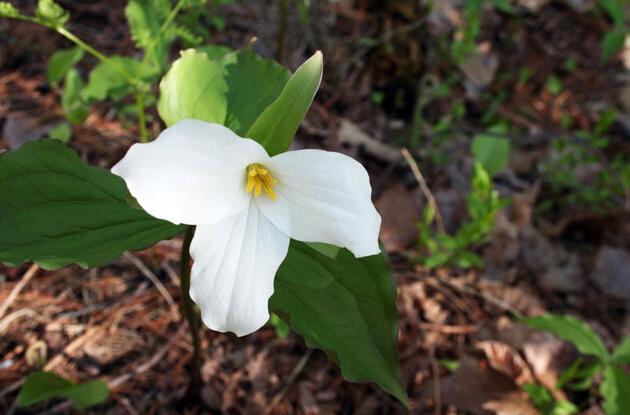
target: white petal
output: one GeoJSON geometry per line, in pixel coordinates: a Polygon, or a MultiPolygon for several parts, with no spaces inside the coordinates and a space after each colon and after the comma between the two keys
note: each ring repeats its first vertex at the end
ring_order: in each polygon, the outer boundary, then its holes
{"type": "Polygon", "coordinates": [[[219,223],[197,227],[190,250],[194,262],[192,270],[190,296],[200,308],[205,325],[211,329],[222,332],[229,331],[241,336],[251,333],[264,325],[269,318],[268,301],[273,292],[273,282],[277,270],[287,254],[289,243],[289,237],[282,233],[263,216],[253,201],[248,209],[219,223]]]}
{"type": "Polygon", "coordinates": [[[273,188],[277,196],[275,200],[265,197],[257,197],[256,201],[266,217],[282,231],[294,239],[307,242],[324,242],[348,248],[357,257],[372,255],[379,253],[378,237],[381,219],[371,200],[371,189],[368,174],[361,164],[351,158],[339,153],[316,150],[289,151],[273,157],[267,164],[274,178],[278,181],[273,188]]]}
{"type": "Polygon", "coordinates": [[[133,145],[123,159],[112,168],[112,172],[124,179],[131,193],[148,213],[155,217],[176,223],[195,224],[215,223],[241,211],[247,206],[252,196],[245,191],[246,165],[255,162],[263,163],[270,158],[261,145],[250,139],[243,139],[224,126],[193,120],[184,120],[163,131],[155,141],[149,143],[133,145]]]}

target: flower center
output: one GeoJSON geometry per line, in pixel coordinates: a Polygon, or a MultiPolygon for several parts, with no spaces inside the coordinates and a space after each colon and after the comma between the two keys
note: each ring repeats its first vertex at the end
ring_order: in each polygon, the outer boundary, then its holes
{"type": "Polygon", "coordinates": [[[247,177],[246,192],[253,192],[255,198],[259,196],[263,190],[272,199],[277,198],[271,186],[278,182],[271,175],[270,171],[264,166],[258,163],[254,163],[247,166],[247,177]]]}

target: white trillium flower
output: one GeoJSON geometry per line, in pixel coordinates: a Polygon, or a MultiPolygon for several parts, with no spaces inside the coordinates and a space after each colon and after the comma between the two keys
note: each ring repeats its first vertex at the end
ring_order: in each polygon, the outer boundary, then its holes
{"type": "Polygon", "coordinates": [[[113,173],[122,177],[139,204],[152,216],[178,224],[197,225],[190,249],[194,263],[192,268],[190,296],[200,308],[204,323],[211,329],[223,332],[230,331],[240,336],[251,333],[264,325],[269,318],[268,301],[273,292],[275,274],[286,256],[291,238],[306,242],[323,242],[347,248],[358,258],[379,253],[378,236],[381,220],[371,200],[371,188],[366,170],[355,160],[339,153],[320,150],[289,151],[272,157],[254,140],[240,137],[224,126],[190,119],[182,121],[164,130],[154,142],[133,145],[123,159],[111,169],[113,173]]]}

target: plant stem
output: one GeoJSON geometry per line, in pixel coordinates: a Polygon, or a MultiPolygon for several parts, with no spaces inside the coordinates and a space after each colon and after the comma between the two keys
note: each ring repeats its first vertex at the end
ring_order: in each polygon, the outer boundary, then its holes
{"type": "Polygon", "coordinates": [[[135,89],[135,97],[140,137],[141,142],[146,143],[148,140],[148,135],[146,127],[146,120],[144,100],[144,94],[139,84],[139,74],[131,75],[127,70],[82,40],[62,26],[55,27],[51,27],[60,34],[70,40],[78,46],[95,57],[102,62],[108,65],[121,74],[135,89]]]}
{"type": "Polygon", "coordinates": [[[148,61],[148,58],[159,41],[161,37],[166,30],[171,24],[183,6],[185,0],[179,0],[173,8],[162,25],[153,39],[146,49],[143,58],[142,63],[139,68],[139,72],[143,67],[145,67],[148,61]]]}
{"type": "Polygon", "coordinates": [[[198,398],[202,383],[201,376],[201,348],[199,332],[200,328],[200,319],[194,303],[190,297],[189,293],[190,287],[190,273],[191,273],[189,248],[194,234],[195,228],[192,226],[187,226],[180,258],[180,283],[182,311],[187,320],[191,334],[193,345],[193,355],[191,363],[191,381],[185,396],[195,399],[198,398]]]}
{"type": "Polygon", "coordinates": [[[148,133],[146,127],[145,113],[144,96],[143,92],[137,91],[135,95],[136,105],[136,109],[138,117],[138,123],[140,135],[140,139],[142,143],[146,143],[148,140],[148,133]]]}
{"type": "Polygon", "coordinates": [[[284,54],[284,47],[286,31],[287,21],[287,0],[280,0],[279,7],[280,7],[279,14],[279,24],[277,37],[276,54],[276,59],[279,63],[283,64],[284,54]]]}
{"type": "Polygon", "coordinates": [[[62,26],[51,26],[41,22],[37,22],[51,28],[74,43],[81,48],[105,64],[109,65],[122,75],[131,85],[136,86],[137,82],[137,79],[121,66],[108,57],[103,54],[82,40],[62,26]]]}

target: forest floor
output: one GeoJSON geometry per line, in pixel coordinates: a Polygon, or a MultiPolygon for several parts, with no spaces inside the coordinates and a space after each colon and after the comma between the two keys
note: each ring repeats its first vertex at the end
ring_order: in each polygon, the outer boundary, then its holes
{"type": "MultiPolygon", "coordinates": [[[[450,58],[453,33],[464,26],[463,9],[458,1],[439,1],[431,13],[414,1],[312,1],[309,22],[301,21],[297,11],[290,7],[283,63],[293,69],[318,48],[325,54],[323,84],[293,146],[339,150],[360,160],[371,174],[375,202],[383,218],[382,239],[391,258],[398,290],[399,348],[404,384],[411,400],[412,413],[537,414],[521,385],[535,381],[553,390],[559,374],[579,356],[574,348],[558,339],[516,323],[513,317],[549,312],[572,315],[587,321],[611,348],[630,332],[630,190],[615,181],[630,155],[630,51],[623,52],[602,64],[600,42],[612,23],[590,1],[515,1],[514,15],[488,7],[483,8],[477,51],[463,63],[450,58]],[[447,266],[432,269],[420,264],[427,251],[416,243],[426,197],[399,149],[410,149],[440,210],[446,230],[454,234],[467,219],[466,201],[473,162],[471,139],[499,122],[509,124],[511,148],[509,166],[494,177],[494,187],[512,202],[498,214],[489,242],[469,248],[483,258],[485,266],[469,269],[447,266]],[[604,131],[596,131],[605,113],[614,114],[604,131]]],[[[0,270],[0,320],[0,413],[11,413],[22,379],[31,370],[25,353],[34,342],[44,341],[47,350],[45,368],[77,381],[98,377],[107,380],[112,392],[108,402],[87,412],[114,414],[223,413],[248,414],[378,414],[407,412],[397,401],[372,385],[344,382],[337,367],[321,351],[308,349],[297,335],[279,336],[272,326],[242,338],[204,330],[201,404],[183,409],[178,403],[185,389],[192,346],[177,305],[179,296],[178,255],[182,240],[174,239],[142,252],[127,253],[109,266],[88,270],[73,266],[50,272],[29,264],[0,270]]],[[[63,117],[58,88],[51,87],[46,78],[46,63],[53,51],[71,45],[44,27],[0,19],[0,151],[46,135],[63,117]]],[[[93,165],[110,168],[139,136],[133,120],[121,120],[110,104],[99,104],[82,125],[75,126],[70,146],[93,165]]],[[[210,42],[240,48],[256,35],[256,52],[271,57],[276,48],[278,13],[276,2],[230,2],[217,10],[225,23],[223,30],[215,29],[210,42]]],[[[60,2],[71,11],[70,29],[105,53],[136,54],[123,14],[124,0],[101,2],[60,2]]],[[[600,402],[587,391],[568,396],[584,413],[601,414],[600,402]]],[[[17,413],[75,413],[67,402],[56,401],[17,413]]],[[[148,128],[154,136],[162,128],[155,112],[148,128]]],[[[26,9],[34,2],[16,2],[26,9]]]]}

